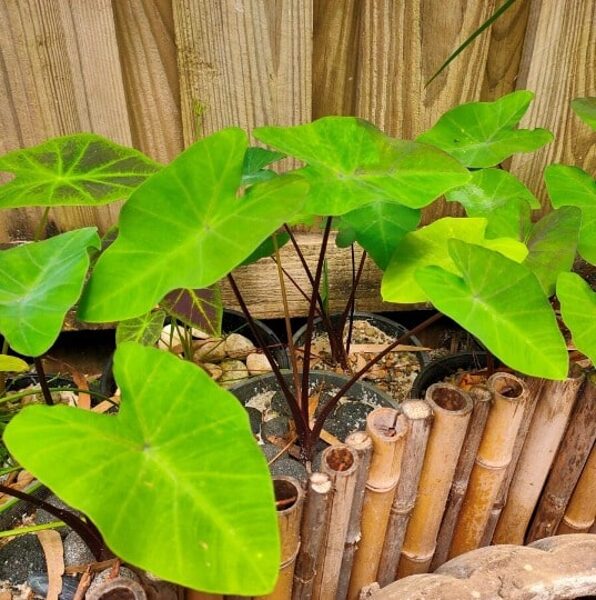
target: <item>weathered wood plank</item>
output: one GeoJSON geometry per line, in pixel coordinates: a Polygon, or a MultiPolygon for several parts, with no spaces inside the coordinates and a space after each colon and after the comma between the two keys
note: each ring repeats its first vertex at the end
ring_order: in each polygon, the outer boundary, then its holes
{"type": "Polygon", "coordinates": [[[511,169],[523,182],[539,196],[546,211],[548,204],[543,178],[543,172],[546,165],[556,162],[578,166],[590,172],[596,171],[596,146],[593,132],[572,113],[570,106],[570,101],[579,96],[596,95],[596,27],[596,3],[591,0],[577,0],[565,2],[547,2],[532,0],[528,27],[517,85],[519,89],[528,89],[536,92],[536,98],[520,125],[524,127],[546,127],[555,134],[555,141],[537,152],[513,157],[511,169]]]}

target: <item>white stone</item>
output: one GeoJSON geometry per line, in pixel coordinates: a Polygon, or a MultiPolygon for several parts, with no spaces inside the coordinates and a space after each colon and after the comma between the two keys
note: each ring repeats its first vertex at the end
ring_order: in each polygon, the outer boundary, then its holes
{"type": "Polygon", "coordinates": [[[208,373],[213,380],[218,381],[222,377],[223,373],[221,366],[213,363],[201,363],[202,368],[208,373]]]}
{"type": "Polygon", "coordinates": [[[221,362],[220,365],[223,371],[223,373],[219,381],[222,384],[231,384],[249,377],[249,373],[245,364],[241,361],[233,359],[229,359],[221,362]]]}
{"type": "Polygon", "coordinates": [[[179,335],[177,330],[170,324],[164,326],[160,335],[160,339],[158,341],[158,348],[164,350],[169,350],[169,349],[182,344],[182,341],[179,335]]]}
{"type": "Polygon", "coordinates": [[[239,359],[244,359],[249,354],[255,351],[255,346],[251,340],[240,334],[236,333],[232,333],[225,338],[225,352],[230,358],[239,359]]]}
{"type": "Polygon", "coordinates": [[[202,342],[196,342],[193,346],[196,348],[193,355],[193,361],[199,363],[205,362],[216,363],[221,361],[226,358],[226,356],[224,340],[216,338],[211,338],[202,342]]]}
{"type": "Polygon", "coordinates": [[[246,358],[246,365],[250,375],[253,376],[262,374],[273,371],[270,363],[265,355],[261,353],[250,353],[246,358]]]}

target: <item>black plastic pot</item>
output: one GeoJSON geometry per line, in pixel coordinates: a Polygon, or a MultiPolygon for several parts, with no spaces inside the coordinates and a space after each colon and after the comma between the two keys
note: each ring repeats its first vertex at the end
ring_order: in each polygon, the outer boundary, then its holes
{"type": "Polygon", "coordinates": [[[486,352],[464,352],[451,355],[431,361],[422,369],[413,383],[410,395],[413,398],[423,398],[427,388],[434,383],[439,382],[461,371],[475,371],[487,368],[488,356],[486,352]]]}

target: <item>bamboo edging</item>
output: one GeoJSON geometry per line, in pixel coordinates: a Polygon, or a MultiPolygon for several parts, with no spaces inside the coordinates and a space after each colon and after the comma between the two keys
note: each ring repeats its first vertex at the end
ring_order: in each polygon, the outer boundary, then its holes
{"type": "Polygon", "coordinates": [[[375,581],[383,547],[383,543],[397,484],[399,479],[407,424],[406,418],[393,408],[376,408],[368,415],[366,430],[372,441],[373,451],[367,479],[361,518],[361,538],[354,559],[347,597],[350,600],[357,600],[363,587],[375,581]]]}
{"type": "Polygon", "coordinates": [[[432,419],[432,410],[428,403],[423,400],[406,400],[401,406],[403,413],[407,420],[408,428],[404,447],[401,473],[392,506],[386,533],[377,576],[377,581],[382,587],[394,581],[408,524],[415,502],[432,419]]]}
{"type": "Polygon", "coordinates": [[[578,391],[584,379],[583,371],[573,364],[571,374],[565,381],[547,381],[544,385],[535,410],[533,419],[508,492],[506,502],[498,521],[492,543],[523,545],[527,528],[563,435],[578,391]]]}
{"type": "Polygon", "coordinates": [[[585,384],[582,390],[578,395],[565,435],[558,450],[528,534],[528,543],[546,537],[554,535],[558,528],[566,508],[596,439],[596,370],[587,375],[585,384]]]}
{"type": "Polygon", "coordinates": [[[407,529],[398,570],[398,577],[428,572],[435,550],[437,537],[446,503],[473,406],[472,400],[469,394],[450,384],[440,383],[431,385],[426,392],[426,400],[433,410],[434,418],[428,442],[419,485],[418,496],[407,529]]]}
{"type": "Polygon", "coordinates": [[[454,532],[448,558],[452,558],[479,547],[494,504],[506,475],[506,471],[512,459],[513,450],[524,411],[524,406],[528,393],[524,381],[513,375],[505,373],[495,373],[488,380],[487,384],[494,400],[486,424],[474,463],[458,520],[454,532]]]}
{"type": "Polygon", "coordinates": [[[484,432],[493,394],[485,385],[477,385],[471,388],[469,392],[474,404],[465,439],[456,468],[444,515],[437,539],[437,544],[431,567],[431,571],[435,570],[447,560],[449,551],[457,521],[462,505],[478,449],[484,432]]]}
{"type": "Polygon", "coordinates": [[[186,600],[223,600],[224,597],[220,594],[213,594],[199,591],[195,590],[187,589],[184,596],[186,600]]]}

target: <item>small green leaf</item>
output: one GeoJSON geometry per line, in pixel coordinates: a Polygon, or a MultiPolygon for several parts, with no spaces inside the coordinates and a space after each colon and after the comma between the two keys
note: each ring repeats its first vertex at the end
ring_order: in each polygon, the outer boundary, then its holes
{"type": "Polygon", "coordinates": [[[507,171],[500,169],[489,168],[473,172],[470,182],[464,186],[447,192],[446,197],[447,201],[456,201],[463,205],[466,210],[466,214],[471,217],[485,217],[488,222],[486,233],[487,238],[508,237],[513,237],[517,239],[525,239],[523,233],[529,222],[530,208],[540,209],[540,204],[536,198],[519,179],[507,171]]]}
{"type": "Polygon", "coordinates": [[[290,237],[287,232],[283,232],[279,233],[276,233],[268,238],[247,258],[241,263],[241,266],[245,266],[253,263],[263,258],[271,256],[275,253],[275,245],[273,239],[274,236],[276,239],[277,248],[281,248],[289,241],[290,237]]]}
{"type": "Polygon", "coordinates": [[[429,204],[440,195],[453,187],[464,184],[470,177],[457,161],[432,146],[398,140],[388,137],[371,124],[361,119],[350,117],[324,117],[310,124],[288,127],[259,127],[253,132],[256,138],[308,164],[300,172],[311,185],[305,209],[307,213],[325,216],[338,216],[371,202],[381,200],[397,202],[412,208],[420,208],[429,204]]]}
{"type": "Polygon", "coordinates": [[[198,141],[133,193],[121,211],[118,238],[98,261],[80,304],[80,319],[92,322],[128,319],[148,312],[169,292],[175,289],[203,289],[215,283],[237,266],[259,246],[264,240],[301,209],[308,186],[301,178],[291,175],[280,176],[270,181],[253,185],[243,197],[237,197],[247,142],[247,135],[238,128],[229,128],[198,141]]]}
{"type": "Polygon", "coordinates": [[[214,593],[260,595],[271,592],[279,567],[278,532],[272,485],[264,456],[256,445],[244,409],[233,395],[219,387],[202,369],[171,354],[128,342],[117,349],[114,359],[115,378],[123,396],[119,415],[104,415],[68,406],[31,406],[24,409],[9,423],[3,438],[15,458],[65,502],[87,515],[100,531],[109,548],[122,559],[168,581],[214,593]]]}
{"type": "Polygon", "coordinates": [[[590,287],[588,283],[575,273],[561,273],[557,281],[556,290],[563,320],[570,331],[576,348],[588,357],[596,365],[596,293],[590,287]]]}
{"type": "Polygon", "coordinates": [[[580,119],[594,130],[596,130],[596,97],[587,97],[583,98],[576,98],[571,103],[571,107],[580,119]]]}
{"type": "Polygon", "coordinates": [[[192,328],[197,328],[213,337],[220,337],[221,332],[223,309],[220,286],[216,284],[208,288],[195,290],[183,289],[175,290],[166,295],[160,304],[173,317],[192,328]]]}
{"type": "Polygon", "coordinates": [[[28,356],[39,356],[48,350],[59,335],[66,313],[79,298],[89,265],[88,248],[99,248],[100,241],[95,228],[85,228],[62,234],[40,242],[25,244],[0,253],[0,331],[15,351],[28,356]]]}
{"type": "Polygon", "coordinates": [[[29,370],[29,365],[24,361],[18,357],[0,354],[0,372],[25,372],[29,370]]]}
{"type": "Polygon", "coordinates": [[[242,184],[247,185],[256,183],[262,181],[266,181],[277,176],[275,172],[265,168],[269,165],[285,157],[282,153],[272,151],[259,147],[249,147],[246,152],[244,159],[242,175],[242,184]]]}
{"type": "Polygon", "coordinates": [[[12,172],[16,177],[0,188],[0,208],[31,206],[66,206],[78,205],[95,206],[126,198],[151,175],[159,170],[161,166],[137,150],[116,144],[98,135],[89,132],[50,139],[38,146],[14,151],[0,157],[0,171],[12,172]]]}
{"type": "Polygon", "coordinates": [[[448,240],[453,239],[462,240],[491,248],[519,262],[525,259],[527,252],[525,245],[513,239],[505,238],[490,240],[485,239],[486,219],[478,218],[458,218],[446,217],[405,235],[396,248],[382,280],[381,290],[384,301],[403,303],[411,303],[426,302],[428,298],[417,282],[415,274],[420,267],[431,265],[440,266],[453,273],[458,273],[457,267],[451,259],[448,250],[448,240]]]}
{"type": "Polygon", "coordinates": [[[417,137],[417,141],[431,144],[447,152],[469,167],[479,168],[495,166],[516,152],[533,152],[554,139],[551,133],[544,129],[517,129],[516,126],[527,110],[534,95],[528,91],[521,90],[508,94],[493,102],[473,102],[460,105],[445,113],[431,129],[417,137]]]}
{"type": "Polygon", "coordinates": [[[153,346],[159,338],[163,328],[166,315],[165,311],[161,310],[156,310],[148,313],[140,317],[119,322],[116,329],[116,345],[118,346],[126,342],[135,342],[147,346],[153,346]]]}
{"type": "MultiPolygon", "coordinates": [[[[420,220],[421,214],[420,210],[412,209],[393,202],[377,201],[343,215],[339,222],[339,231],[340,245],[342,241],[342,230],[347,229],[357,242],[368,252],[380,269],[385,269],[398,244],[407,233],[415,229],[420,220]]],[[[347,234],[343,234],[345,240],[350,239],[347,234]]]]}
{"type": "Polygon", "coordinates": [[[524,264],[536,275],[548,297],[555,293],[555,285],[560,272],[568,271],[572,268],[577,248],[577,241],[581,220],[581,212],[576,207],[563,207],[548,214],[535,224],[526,242],[529,252],[524,264]]]}
{"type": "Polygon", "coordinates": [[[588,173],[577,167],[562,165],[549,165],[545,171],[545,180],[547,189],[552,201],[553,206],[557,207],[566,206],[576,206],[582,211],[582,222],[579,239],[578,250],[582,257],[591,264],[596,264],[596,205],[596,182],[588,173]]]}
{"type": "Polygon", "coordinates": [[[568,369],[568,356],[565,342],[557,324],[554,312],[537,279],[529,269],[491,250],[453,239],[449,243],[449,251],[452,259],[461,273],[461,277],[435,266],[424,267],[418,270],[416,277],[418,282],[436,308],[454,320],[476,337],[496,356],[511,368],[532,376],[558,380],[566,379],[568,369]]]}

